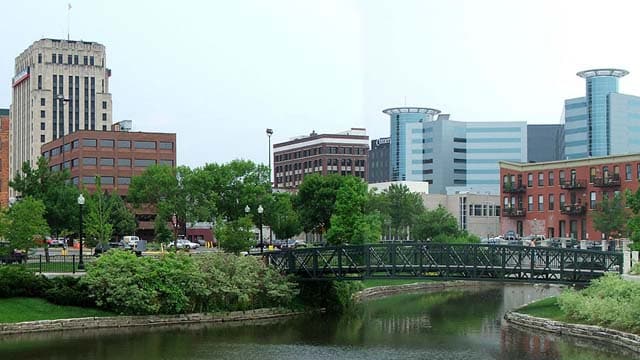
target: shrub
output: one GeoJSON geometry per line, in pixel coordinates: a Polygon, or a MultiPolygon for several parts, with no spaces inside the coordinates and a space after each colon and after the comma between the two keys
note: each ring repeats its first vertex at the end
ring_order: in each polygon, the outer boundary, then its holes
{"type": "Polygon", "coordinates": [[[361,281],[332,281],[330,282],[305,282],[301,283],[299,299],[304,305],[316,308],[325,308],[327,312],[339,314],[344,313],[355,306],[355,302],[352,297],[356,292],[361,290],[365,287],[361,281]]]}
{"type": "Polygon", "coordinates": [[[0,298],[17,297],[37,297],[42,296],[49,285],[47,279],[42,276],[37,275],[21,266],[9,265],[0,266],[0,298]]]}
{"type": "MultiPolygon", "coordinates": [[[[630,271],[630,274],[635,275],[640,275],[640,262],[636,262],[632,267],[630,271]]],[[[640,245],[640,242],[639,243],[640,245]]]]}
{"type": "Polygon", "coordinates": [[[89,286],[78,278],[63,276],[50,279],[49,288],[44,293],[44,298],[50,302],[59,305],[89,307],[96,307],[96,303],[90,293],[89,286]]]}
{"type": "Polygon", "coordinates": [[[622,279],[616,274],[607,274],[602,277],[593,281],[589,287],[581,291],[570,290],[566,291],[558,297],[558,304],[568,318],[597,325],[635,332],[640,331],[640,284],[622,279]]]}

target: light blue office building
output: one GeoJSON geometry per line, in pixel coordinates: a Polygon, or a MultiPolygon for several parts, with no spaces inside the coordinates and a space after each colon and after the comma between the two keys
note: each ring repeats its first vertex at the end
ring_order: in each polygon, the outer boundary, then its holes
{"type": "Polygon", "coordinates": [[[593,156],[605,156],[640,152],[640,97],[618,93],[618,80],[630,72],[620,69],[593,69],[579,72],[576,74],[586,80],[586,96],[565,100],[564,113],[565,137],[565,154],[567,159],[575,159],[593,156]]]}
{"type": "Polygon", "coordinates": [[[473,192],[497,194],[499,190],[499,171],[498,162],[502,160],[521,162],[527,162],[527,122],[463,122],[450,120],[449,114],[441,114],[438,109],[413,107],[386,108],[383,112],[390,116],[391,149],[390,154],[390,181],[424,181],[430,183],[429,192],[447,194],[447,188],[473,192]]]}

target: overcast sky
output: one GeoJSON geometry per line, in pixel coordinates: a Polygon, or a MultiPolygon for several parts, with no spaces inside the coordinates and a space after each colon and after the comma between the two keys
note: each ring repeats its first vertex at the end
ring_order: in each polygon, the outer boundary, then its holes
{"type": "MultiPolygon", "coordinates": [[[[600,67],[621,67],[631,73],[620,81],[620,92],[640,95],[640,63],[638,40],[639,1],[522,1],[332,0],[126,1],[116,0],[100,1],[71,1],[71,39],[100,42],[107,48],[107,66],[113,70],[109,89],[113,96],[113,121],[132,119],[135,131],[177,132],[178,164],[192,167],[239,158],[268,163],[267,127],[274,129],[272,144],[313,131],[328,133],[364,126],[372,139],[389,135],[388,118],[380,111],[386,108],[406,105],[438,108],[458,121],[526,121],[530,123],[559,123],[564,99],[584,95],[584,81],[574,74],[581,70],[600,67]]],[[[2,3],[0,73],[0,107],[10,107],[14,58],[38,38],[67,38],[67,0],[21,0],[2,3]]]]}

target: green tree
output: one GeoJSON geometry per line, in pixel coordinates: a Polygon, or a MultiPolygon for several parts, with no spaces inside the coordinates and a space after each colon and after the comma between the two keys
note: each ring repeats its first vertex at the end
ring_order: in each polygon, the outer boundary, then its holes
{"type": "Polygon", "coordinates": [[[24,249],[28,249],[37,245],[38,241],[44,239],[44,237],[50,230],[44,218],[45,211],[45,207],[42,201],[28,196],[15,203],[10,209],[6,215],[5,229],[4,237],[10,242],[11,248],[24,249]]]}
{"type": "Polygon", "coordinates": [[[100,180],[100,177],[95,176],[96,186],[95,190],[92,195],[87,195],[87,214],[85,222],[85,226],[87,238],[87,242],[90,246],[94,246],[98,243],[105,246],[110,240],[113,233],[113,225],[111,217],[113,211],[110,196],[102,191],[100,180]]]}
{"type": "Polygon", "coordinates": [[[251,246],[255,244],[254,235],[252,231],[253,225],[251,218],[247,216],[235,220],[225,221],[219,218],[216,222],[216,235],[219,245],[223,250],[231,253],[238,254],[242,251],[247,251],[251,246]]]}
{"type": "MultiPolygon", "coordinates": [[[[171,229],[167,226],[167,222],[161,217],[156,217],[154,221],[154,231],[155,235],[154,239],[160,243],[168,243],[175,239],[171,229]]],[[[176,249],[178,248],[173,248],[176,249]]]]}
{"type": "Polygon", "coordinates": [[[383,210],[389,220],[389,225],[396,238],[399,238],[410,235],[405,232],[415,225],[420,217],[425,211],[423,203],[419,194],[411,192],[407,186],[403,184],[399,185],[393,184],[383,192],[383,196],[387,199],[382,203],[386,206],[383,210]]]}
{"type": "Polygon", "coordinates": [[[613,198],[603,199],[598,205],[596,210],[592,214],[593,223],[595,229],[603,233],[605,237],[622,235],[625,231],[626,225],[629,219],[629,215],[626,209],[621,195],[615,194],[613,198]]]}
{"type": "Polygon", "coordinates": [[[439,204],[435,210],[427,210],[420,216],[414,229],[414,238],[422,240],[430,239],[434,241],[449,242],[444,239],[457,237],[461,234],[455,217],[451,214],[439,204]]]}
{"type": "Polygon", "coordinates": [[[74,231],[78,228],[77,203],[77,198],[79,194],[79,190],[69,181],[69,174],[67,170],[55,172],[50,169],[47,160],[43,157],[39,157],[36,168],[32,168],[28,161],[23,163],[21,171],[10,182],[10,186],[24,197],[30,196],[35,199],[41,200],[45,206],[45,218],[53,234],[58,235],[74,231]]]}
{"type": "Polygon", "coordinates": [[[345,177],[334,174],[323,176],[316,174],[306,175],[300,186],[297,194],[293,199],[294,207],[298,213],[301,220],[302,226],[304,231],[322,234],[330,229],[331,225],[330,221],[335,207],[337,193],[341,186],[345,177]]]}
{"type": "Polygon", "coordinates": [[[351,244],[358,244],[375,242],[379,239],[381,224],[377,215],[372,213],[368,215],[364,213],[368,195],[367,188],[367,184],[358,178],[351,176],[345,177],[342,185],[337,192],[335,204],[335,209],[331,217],[331,226],[327,234],[327,242],[336,245],[348,243],[351,244]]]}
{"type": "Polygon", "coordinates": [[[109,196],[110,208],[111,208],[110,221],[113,226],[113,234],[120,238],[124,236],[133,234],[137,227],[135,216],[132,211],[128,208],[120,195],[115,191],[109,196]]]}
{"type": "Polygon", "coordinates": [[[271,228],[274,234],[280,239],[288,239],[302,232],[302,228],[298,214],[293,210],[292,198],[289,193],[273,193],[273,200],[268,203],[269,204],[265,211],[266,224],[271,224],[271,228]]]}

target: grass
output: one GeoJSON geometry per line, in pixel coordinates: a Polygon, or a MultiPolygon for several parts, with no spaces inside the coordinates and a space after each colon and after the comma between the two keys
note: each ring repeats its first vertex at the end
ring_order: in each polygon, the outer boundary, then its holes
{"type": "Polygon", "coordinates": [[[557,303],[556,297],[550,297],[532,303],[516,311],[517,312],[537,317],[545,318],[553,320],[562,321],[567,321],[566,315],[564,313],[560,308],[557,303]]]}
{"type": "Polygon", "coordinates": [[[362,281],[364,288],[369,288],[381,286],[389,286],[398,285],[411,284],[430,281],[431,280],[419,279],[367,279],[362,281]]]}
{"type": "Polygon", "coordinates": [[[48,320],[71,318],[115,316],[115,314],[102,310],[69,306],[61,306],[50,303],[45,300],[36,298],[9,298],[7,299],[0,299],[0,323],[14,323],[27,321],[48,320]]]}

